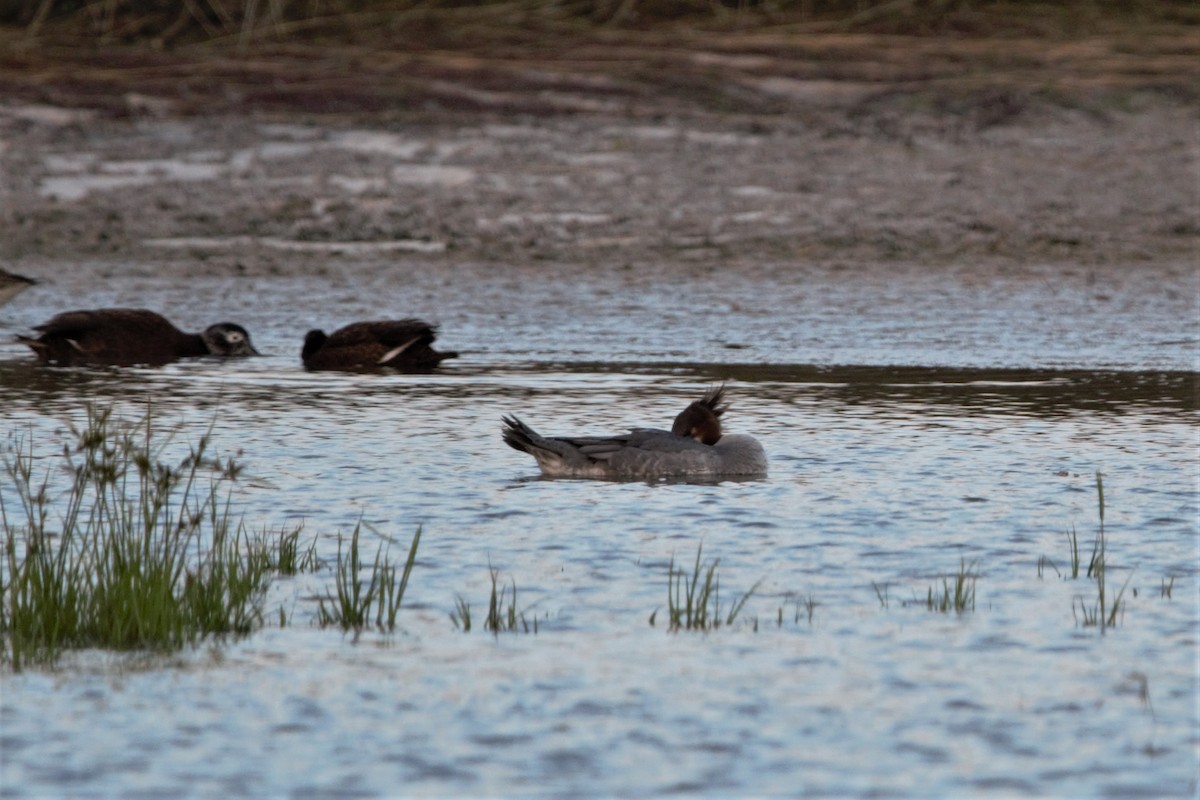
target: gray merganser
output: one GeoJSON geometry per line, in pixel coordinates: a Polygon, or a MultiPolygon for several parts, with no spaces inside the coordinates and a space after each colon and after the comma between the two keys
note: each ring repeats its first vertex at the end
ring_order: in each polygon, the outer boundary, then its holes
{"type": "Polygon", "coordinates": [[[693,402],[677,416],[670,431],[638,427],[624,434],[594,437],[547,437],[541,435],[515,417],[504,417],[503,439],[509,446],[533,456],[544,475],[554,477],[629,479],[666,478],[764,477],[768,470],[766,455],[760,443],[749,435],[722,434],[719,417],[729,408],[723,404],[724,385],[709,390],[702,399],[693,402]]]}

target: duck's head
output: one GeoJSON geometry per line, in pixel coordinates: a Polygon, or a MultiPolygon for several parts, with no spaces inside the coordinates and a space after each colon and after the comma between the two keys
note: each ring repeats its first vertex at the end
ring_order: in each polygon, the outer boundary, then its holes
{"type": "Polygon", "coordinates": [[[207,328],[202,335],[205,344],[211,354],[219,356],[242,356],[261,355],[252,345],[248,332],[242,327],[233,323],[226,322],[213,325],[207,328]]]}
{"type": "Polygon", "coordinates": [[[305,337],[301,355],[302,359],[306,359],[315,353],[324,345],[328,338],[324,331],[317,329],[313,329],[308,332],[305,337]]]}
{"type": "Polygon", "coordinates": [[[706,445],[714,445],[720,440],[722,433],[719,417],[728,410],[728,405],[722,405],[724,385],[711,388],[701,400],[694,401],[676,417],[672,427],[672,434],[692,438],[706,445]]]}

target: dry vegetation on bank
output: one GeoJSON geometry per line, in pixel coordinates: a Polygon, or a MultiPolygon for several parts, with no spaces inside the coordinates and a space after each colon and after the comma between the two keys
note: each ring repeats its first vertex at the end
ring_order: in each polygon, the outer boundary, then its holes
{"type": "MultiPolygon", "coordinates": [[[[491,2],[448,0],[47,0],[0,2],[0,93],[21,97],[58,92],[53,100],[103,106],[107,86],[121,84],[186,97],[200,94],[211,112],[212,84],[240,86],[270,81],[274,90],[255,99],[259,107],[295,102],[301,110],[327,110],[295,87],[317,74],[340,76],[339,92],[350,86],[350,108],[407,97],[416,103],[437,92],[426,84],[449,78],[486,89],[527,83],[534,67],[573,89],[590,77],[597,93],[615,91],[606,78],[650,84],[668,94],[681,94],[719,111],[738,107],[739,99],[713,86],[732,74],[777,74],[801,80],[864,80],[898,84],[938,81],[964,84],[1148,87],[1192,94],[1200,73],[1200,6],[1189,0],[1121,0],[1117,2],[1013,0],[502,0],[491,2]],[[369,86],[382,77],[401,85],[384,89],[369,86]]],[[[451,106],[470,109],[471,99],[459,97],[451,106]]]]}
{"type": "MultiPolygon", "coordinates": [[[[1101,262],[1187,259],[1197,246],[1194,135],[1200,98],[1200,6],[1190,0],[1028,2],[971,0],[799,0],[668,3],[663,0],[432,2],[368,0],[47,0],[0,2],[0,111],[9,149],[0,163],[12,200],[0,215],[6,258],[129,253],[138,243],[173,236],[262,235],[327,239],[417,239],[441,242],[460,259],[661,258],[695,246],[722,259],[859,257],[956,261],[964,256],[1101,262]],[[539,175],[549,146],[562,159],[609,153],[621,190],[575,174],[569,199],[540,189],[522,197],[531,219],[549,219],[564,207],[612,215],[580,232],[479,224],[507,216],[514,199],[481,183],[446,191],[390,194],[369,209],[355,197],[324,205],[326,217],[314,219],[312,196],[261,199],[251,187],[244,196],[193,184],[186,205],[170,181],[150,192],[99,192],[67,205],[47,195],[45,153],[100,152],[120,165],[146,151],[169,152],[151,129],[119,127],[154,119],[186,119],[217,150],[253,145],[256,119],[403,132],[415,140],[457,141],[496,121],[539,132],[495,145],[503,155],[467,165],[480,174],[539,175]],[[729,217],[752,199],[730,200],[724,190],[749,183],[777,190],[787,224],[745,225],[729,217]],[[648,141],[637,132],[646,125],[752,142],[752,149],[648,141]],[[81,109],[88,124],[43,125],[26,106],[81,109]]],[[[319,187],[333,174],[387,174],[391,161],[340,163],[330,151],[306,164],[319,187]]]]}
{"type": "Polygon", "coordinates": [[[151,0],[41,0],[35,3],[0,3],[0,23],[52,43],[139,43],[159,48],[200,43],[234,43],[240,48],[269,41],[351,42],[443,48],[483,43],[543,44],[548,35],[588,35],[604,29],[646,30],[667,28],[712,31],[771,29],[806,32],[987,37],[1035,36],[1054,39],[1137,30],[1144,32],[1168,26],[1200,23],[1200,8],[1187,0],[1122,0],[1118,2],[1019,0],[573,0],[499,0],[476,2],[457,0],[151,0]]]}

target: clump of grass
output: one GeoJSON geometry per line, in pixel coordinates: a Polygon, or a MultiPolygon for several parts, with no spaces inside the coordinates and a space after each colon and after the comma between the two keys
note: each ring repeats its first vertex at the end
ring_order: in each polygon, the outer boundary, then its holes
{"type": "MultiPolygon", "coordinates": [[[[720,611],[718,567],[720,559],[715,559],[706,565],[702,563],[702,545],[699,544],[692,572],[676,568],[672,557],[668,570],[668,631],[690,630],[709,631],[717,629],[723,624],[727,626],[732,625],[748,600],[761,584],[761,580],[757,582],[737,600],[731,603],[723,618],[720,611]]],[[[654,624],[656,611],[650,616],[650,625],[654,624]]]]}
{"type": "Polygon", "coordinates": [[[1165,578],[1161,579],[1160,588],[1160,596],[1171,600],[1175,576],[1170,576],[1169,579],[1165,578]]]}
{"type": "Polygon", "coordinates": [[[62,459],[71,483],[63,495],[52,490],[50,473],[34,475],[42,457],[35,455],[32,441],[15,443],[3,457],[3,478],[7,484],[0,497],[4,553],[0,565],[0,631],[3,659],[19,670],[28,663],[53,663],[65,648],[88,648],[173,650],[213,635],[244,635],[261,623],[264,598],[271,575],[272,556],[264,542],[250,538],[241,522],[233,522],[228,497],[222,502],[222,487],[235,480],[242,468],[231,459],[224,462],[208,455],[211,430],[178,461],[169,464],[149,414],[131,425],[114,419],[110,410],[88,407],[83,428],[70,427],[75,443],[63,446],[62,459]]]}
{"type": "Polygon", "coordinates": [[[1037,568],[1037,574],[1039,579],[1043,578],[1045,569],[1047,567],[1054,570],[1056,574],[1061,578],[1062,574],[1054,563],[1044,555],[1039,557],[1037,568]]]}
{"type": "Polygon", "coordinates": [[[1097,593],[1097,602],[1089,606],[1082,596],[1076,596],[1072,601],[1072,610],[1077,620],[1085,627],[1099,627],[1103,634],[1108,627],[1115,626],[1124,601],[1124,594],[1132,577],[1132,572],[1115,596],[1109,592],[1106,578],[1107,568],[1107,542],[1105,528],[1105,505],[1102,473],[1096,471],[1096,482],[1099,522],[1099,527],[1088,576],[1095,578],[1097,593]]]}
{"type": "Polygon", "coordinates": [[[887,609],[889,606],[889,598],[888,593],[889,585],[885,583],[881,585],[872,581],[872,585],[880,604],[881,608],[887,609]]]}
{"type": "MultiPolygon", "coordinates": [[[[526,634],[531,630],[523,612],[517,612],[517,590],[515,579],[511,579],[511,595],[506,603],[505,599],[509,590],[499,584],[499,570],[489,566],[491,585],[488,614],[484,624],[485,629],[497,634],[505,631],[514,632],[518,631],[518,621],[526,634]]],[[[537,621],[535,616],[533,630],[537,633],[537,621]]]]}
{"type": "Polygon", "coordinates": [[[289,530],[285,528],[280,530],[276,538],[273,550],[275,557],[273,567],[281,575],[295,575],[305,572],[315,572],[325,565],[316,553],[316,536],[305,547],[300,544],[301,524],[289,530]]]}
{"type": "MultiPolygon", "coordinates": [[[[1071,531],[1067,534],[1070,554],[1071,578],[1076,580],[1079,576],[1081,564],[1077,533],[1073,525],[1071,531]]],[[[1094,541],[1092,551],[1087,568],[1086,576],[1090,578],[1094,576],[1097,570],[1100,553],[1101,538],[1099,534],[1094,541]]],[[[1097,475],[1099,481],[1099,473],[1097,475]]]]}
{"type": "MultiPolygon", "coordinates": [[[[491,586],[487,614],[484,620],[484,629],[498,635],[502,632],[538,632],[538,621],[536,615],[532,619],[532,626],[526,615],[528,607],[524,610],[517,610],[517,587],[514,579],[510,579],[510,585],[506,587],[500,582],[500,570],[489,565],[489,573],[491,586]]],[[[449,614],[455,626],[467,633],[471,630],[472,622],[470,605],[462,595],[456,595],[456,609],[449,614]]]]}
{"type": "Polygon", "coordinates": [[[396,567],[388,561],[390,544],[380,543],[371,568],[369,580],[365,582],[359,577],[363,569],[359,541],[362,524],[361,520],[354,528],[347,549],[343,551],[342,540],[338,543],[335,590],[319,600],[317,622],[320,627],[336,626],[345,631],[359,632],[373,625],[379,631],[390,632],[395,630],[396,621],[414,564],[422,530],[418,527],[412,539],[403,569],[398,578],[396,567]]]}
{"type": "Polygon", "coordinates": [[[803,598],[797,599],[797,612],[796,622],[798,622],[801,604],[803,605],[809,625],[811,625],[816,606],[819,605],[810,593],[803,598]]]}
{"type": "Polygon", "coordinates": [[[471,616],[470,605],[462,595],[456,595],[456,609],[450,613],[451,619],[456,628],[460,628],[464,632],[470,632],[472,625],[472,620],[471,616]]]}
{"type": "MultiPolygon", "coordinates": [[[[1082,563],[1077,532],[1074,525],[1066,533],[1068,552],[1069,575],[1072,580],[1079,579],[1082,563]]],[[[1101,538],[1099,534],[1094,540],[1091,554],[1087,564],[1086,577],[1091,578],[1096,576],[1100,562],[1100,556],[1101,538]]],[[[1058,576],[1063,577],[1061,573],[1053,562],[1045,556],[1040,556],[1038,564],[1038,578],[1043,577],[1044,569],[1047,565],[1055,571],[1058,576]]]]}
{"type": "Polygon", "coordinates": [[[972,572],[975,562],[968,566],[963,558],[958,572],[953,578],[953,586],[949,577],[943,578],[941,591],[936,591],[933,586],[929,587],[925,606],[930,610],[946,613],[952,610],[958,614],[975,610],[976,588],[977,575],[972,572]]]}
{"type": "Polygon", "coordinates": [[[790,601],[794,609],[794,614],[793,623],[798,624],[803,610],[809,624],[811,626],[816,606],[819,605],[811,593],[803,596],[789,594],[785,596],[785,604],[780,606],[777,612],[777,627],[782,627],[784,616],[784,605],[786,605],[786,601],[790,601]]]}

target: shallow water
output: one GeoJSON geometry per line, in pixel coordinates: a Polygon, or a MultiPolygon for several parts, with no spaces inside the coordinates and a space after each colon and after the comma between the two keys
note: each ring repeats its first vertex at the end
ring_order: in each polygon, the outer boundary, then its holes
{"type": "Polygon", "coordinates": [[[293,623],[161,661],[83,654],[58,671],[5,674],[0,709],[0,789],[5,796],[112,795],[797,795],[1194,795],[1197,781],[1198,423],[1196,281],[1183,267],[1068,273],[1049,268],[936,270],[900,265],[867,274],[766,265],[720,273],[687,268],[578,273],[565,266],[531,269],[360,263],[309,276],[157,278],[152,267],[82,266],[0,308],[0,327],[17,333],[67,307],[139,304],[163,310],[191,330],[227,317],[248,326],[264,358],[228,363],[200,360],[154,369],[41,370],[17,346],[0,346],[0,417],[8,437],[32,437],[49,459],[87,400],[139,414],[147,404],[193,439],[214,422],[214,446],[248,465],[236,498],[253,529],[301,521],[328,560],[361,515],[375,536],[391,537],[397,561],[418,525],[425,532],[397,635],[350,638],[311,626],[315,595],[332,587],[331,570],[277,582],[269,598],[293,623]],[[502,446],[498,417],[514,412],[543,432],[608,432],[634,425],[667,425],[681,406],[715,381],[730,381],[729,429],[761,438],[771,460],[767,480],[707,484],[541,480],[529,457],[502,446]],[[307,327],[406,314],[441,321],[443,345],[463,355],[433,376],[307,374],[299,368],[298,346],[307,327]],[[736,625],[704,636],[663,630],[667,564],[694,560],[698,546],[719,562],[723,606],[762,579],[736,625]],[[1076,619],[1081,599],[1094,604],[1094,584],[1062,578],[1071,526],[1089,543],[1098,523],[1094,472],[1103,472],[1112,582],[1129,582],[1120,623],[1103,634],[1076,619]],[[485,613],[491,565],[513,583],[537,634],[460,633],[449,620],[458,594],[485,613]],[[925,594],[965,561],[978,573],[976,611],[958,616],[926,611],[925,594]]]}

